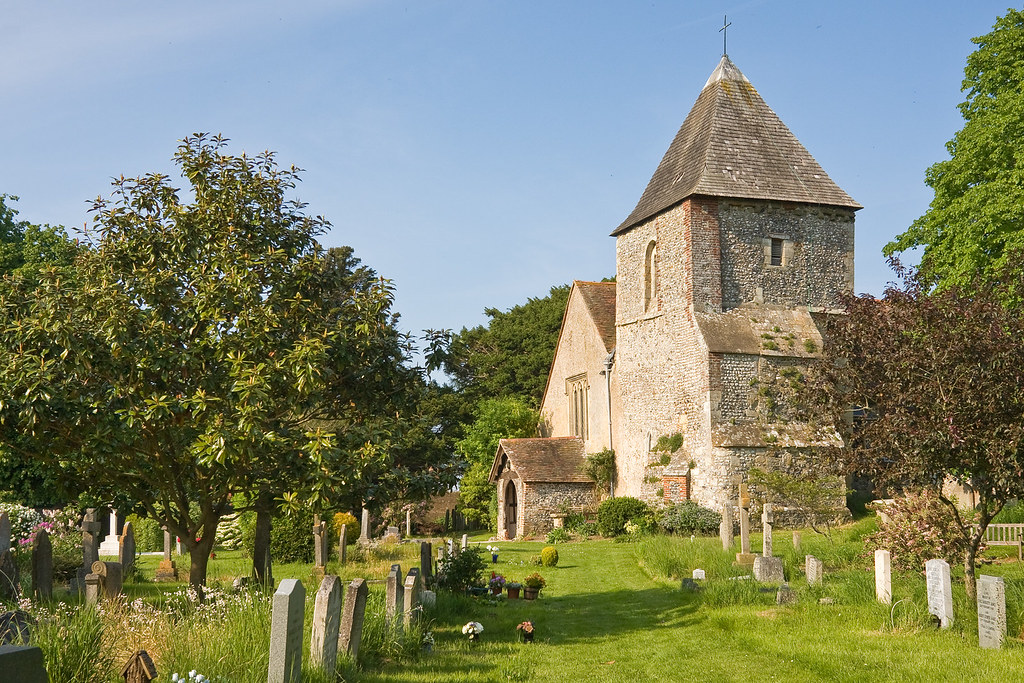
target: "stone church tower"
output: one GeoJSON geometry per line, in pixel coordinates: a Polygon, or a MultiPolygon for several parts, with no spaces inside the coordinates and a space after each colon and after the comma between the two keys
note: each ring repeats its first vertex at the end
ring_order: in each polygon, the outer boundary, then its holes
{"type": "Polygon", "coordinates": [[[830,179],[726,55],[711,75],[632,213],[615,229],[617,270],[615,375],[619,401],[614,428],[618,483],[614,494],[675,500],[689,498],[719,510],[751,468],[799,470],[812,466],[801,450],[830,439],[785,419],[764,388],[781,377],[798,381],[807,363],[821,349],[820,318],[838,307],[840,293],[853,291],[854,212],[861,207],[830,179]],[[682,434],[683,446],[671,455],[651,452],[660,435],[682,434]]]}

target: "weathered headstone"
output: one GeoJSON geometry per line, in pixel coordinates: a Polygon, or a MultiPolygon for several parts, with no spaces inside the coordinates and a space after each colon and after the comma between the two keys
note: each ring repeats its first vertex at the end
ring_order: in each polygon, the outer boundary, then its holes
{"type": "Polygon", "coordinates": [[[769,558],[773,556],[773,537],[772,539],[774,517],[772,503],[764,503],[762,510],[763,542],[763,555],[769,558]]]}
{"type": "Polygon", "coordinates": [[[733,506],[729,503],[725,503],[723,507],[721,523],[720,524],[720,537],[724,551],[731,549],[734,540],[733,531],[733,506]]]}
{"type": "Polygon", "coordinates": [[[461,539],[461,543],[460,550],[464,550],[467,549],[468,545],[468,534],[463,534],[461,539]]]}
{"type": "Polygon", "coordinates": [[[84,576],[84,587],[85,601],[87,605],[97,605],[100,599],[102,592],[102,577],[94,573],[90,573],[84,576]]]}
{"type": "Polygon", "coordinates": [[[794,551],[799,551],[801,547],[802,539],[801,532],[794,529],[792,539],[794,551]]]}
{"type": "Polygon", "coordinates": [[[31,563],[32,594],[42,600],[48,600],[52,598],[53,588],[53,568],[52,545],[48,533],[45,529],[41,529],[35,533],[32,552],[31,563]]]}
{"type": "Polygon", "coordinates": [[[360,536],[357,543],[362,546],[368,545],[370,543],[369,530],[369,511],[363,507],[362,512],[361,529],[360,536]]]}
{"type": "Polygon", "coordinates": [[[875,551],[875,581],[876,599],[880,602],[886,604],[891,604],[892,600],[891,575],[891,556],[888,550],[879,549],[875,551]]]}
{"type": "Polygon", "coordinates": [[[346,591],[343,613],[338,644],[339,650],[347,654],[353,661],[357,660],[365,611],[368,588],[366,583],[362,578],[357,578],[350,583],[346,591]]]}
{"type": "Polygon", "coordinates": [[[291,683],[301,681],[301,669],[304,613],[305,607],[305,590],[300,581],[295,579],[283,579],[273,596],[268,675],[268,683],[291,683]]]}
{"type": "Polygon", "coordinates": [[[805,571],[808,585],[811,586],[821,584],[823,579],[823,562],[810,554],[805,557],[805,571]]]}
{"type": "Polygon", "coordinates": [[[388,526],[385,538],[391,539],[397,541],[401,538],[400,532],[398,526],[388,526]]]}
{"type": "Polygon", "coordinates": [[[947,628],[952,625],[954,619],[953,610],[950,573],[950,568],[947,562],[941,559],[932,559],[925,562],[929,613],[936,617],[941,628],[947,628]]]}
{"type": "Polygon", "coordinates": [[[163,556],[155,575],[154,581],[159,582],[172,582],[177,580],[177,572],[175,564],[172,560],[171,545],[171,533],[165,529],[164,533],[163,556]]]}
{"type": "Polygon", "coordinates": [[[1005,583],[1003,578],[986,575],[979,575],[977,582],[977,600],[979,643],[980,647],[990,649],[1001,649],[1006,636],[1007,626],[1005,590],[1005,583]]]}
{"type": "Polygon", "coordinates": [[[1,554],[11,549],[11,536],[12,534],[11,525],[8,514],[5,512],[0,512],[0,554],[1,554]]]}
{"type": "Polygon", "coordinates": [[[387,623],[389,626],[397,624],[400,629],[400,621],[399,617],[404,608],[404,581],[401,566],[397,564],[392,564],[386,580],[386,597],[385,608],[387,623]]]}
{"type": "Polygon", "coordinates": [[[797,602],[797,597],[795,592],[789,587],[788,583],[782,583],[776,594],[776,603],[779,605],[793,604],[797,602]]]}
{"type": "Polygon", "coordinates": [[[407,538],[411,538],[412,534],[411,515],[411,510],[406,510],[406,529],[405,533],[407,538]]]}
{"type": "Polygon", "coordinates": [[[342,565],[346,564],[347,558],[347,524],[342,524],[341,526],[339,538],[339,561],[342,565]]]}
{"type": "Polygon", "coordinates": [[[0,645],[19,644],[27,644],[31,637],[31,629],[37,624],[36,619],[26,612],[21,610],[15,610],[0,614],[0,645]]]}
{"type": "Polygon", "coordinates": [[[418,568],[412,567],[405,579],[403,596],[404,602],[403,617],[406,628],[410,628],[418,619],[420,608],[420,597],[421,583],[418,568]]]}
{"type": "Polygon", "coordinates": [[[118,556],[124,575],[128,575],[134,566],[136,554],[136,544],[133,526],[130,521],[126,521],[123,527],[122,533],[119,539],[119,549],[118,556]]]}
{"type": "Polygon", "coordinates": [[[697,568],[693,570],[692,575],[692,580],[706,580],[706,574],[705,570],[697,568]]]}
{"type": "Polygon", "coordinates": [[[753,575],[756,580],[763,583],[782,583],[785,579],[782,558],[759,555],[754,558],[753,575]]]}
{"type": "Polygon", "coordinates": [[[102,592],[104,599],[110,599],[115,598],[121,594],[123,585],[123,569],[121,564],[117,562],[96,561],[92,567],[92,573],[101,577],[102,592]]]}
{"type": "Polygon", "coordinates": [[[420,573],[423,580],[428,581],[432,575],[433,554],[431,542],[424,541],[420,543],[420,573]]]}
{"type": "Polygon", "coordinates": [[[121,677],[128,683],[148,683],[157,678],[157,670],[153,661],[145,650],[139,650],[134,653],[126,663],[121,672],[121,677]]]}
{"type": "Polygon", "coordinates": [[[3,645],[0,649],[0,671],[3,675],[2,680],[20,683],[49,683],[49,679],[45,668],[42,650],[37,646],[3,645]]]}
{"type": "Polygon", "coordinates": [[[327,549],[328,545],[326,533],[327,523],[323,521],[318,521],[313,525],[314,545],[314,566],[322,569],[326,567],[327,561],[327,549]]]}
{"type": "Polygon", "coordinates": [[[13,555],[13,551],[10,549],[0,554],[0,599],[7,600],[13,600],[17,598],[20,592],[18,568],[13,555]]]}
{"type": "Polygon", "coordinates": [[[327,673],[329,678],[333,679],[336,669],[338,642],[342,601],[342,588],[340,579],[333,575],[326,575],[321,583],[316,595],[314,608],[310,650],[312,662],[323,669],[327,673]]]}
{"type": "Polygon", "coordinates": [[[117,510],[112,509],[110,514],[109,523],[109,532],[99,547],[98,551],[99,555],[117,557],[119,553],[119,539],[117,533],[118,521],[117,510]]]}
{"type": "Polygon", "coordinates": [[[436,604],[436,592],[429,590],[422,590],[420,593],[420,603],[423,608],[433,608],[436,604]]]}
{"type": "Polygon", "coordinates": [[[100,523],[96,518],[96,508],[87,508],[83,516],[81,527],[83,538],[82,546],[83,550],[83,565],[78,570],[78,587],[80,591],[85,583],[85,577],[91,570],[92,564],[99,560],[99,545],[98,538],[101,527],[100,523]]]}
{"type": "Polygon", "coordinates": [[[752,566],[754,562],[754,556],[751,552],[750,543],[750,530],[749,511],[750,499],[747,490],[747,484],[740,484],[739,489],[739,497],[738,501],[741,545],[741,549],[737,556],[736,563],[743,566],[752,566]]]}

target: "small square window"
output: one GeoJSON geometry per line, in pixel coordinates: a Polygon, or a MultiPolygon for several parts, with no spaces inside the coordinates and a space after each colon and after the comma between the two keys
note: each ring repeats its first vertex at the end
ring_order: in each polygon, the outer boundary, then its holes
{"type": "Polygon", "coordinates": [[[770,266],[783,266],[783,238],[771,238],[770,266]]]}

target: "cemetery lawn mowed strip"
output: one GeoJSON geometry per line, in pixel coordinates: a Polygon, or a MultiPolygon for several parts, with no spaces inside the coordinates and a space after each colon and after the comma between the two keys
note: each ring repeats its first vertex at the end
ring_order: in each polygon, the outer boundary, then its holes
{"type": "Polygon", "coordinates": [[[1011,638],[1003,651],[980,650],[975,635],[944,631],[887,632],[876,606],[804,603],[794,606],[734,606],[713,608],[702,606],[699,596],[680,590],[677,583],[654,580],[638,566],[635,545],[604,540],[557,545],[561,560],[555,569],[530,566],[529,558],[539,553],[543,543],[502,543],[498,564],[488,567],[516,580],[536,570],[549,582],[538,601],[509,601],[491,607],[482,600],[461,600],[457,610],[443,600],[434,616],[435,650],[417,661],[389,664],[365,671],[359,678],[365,681],[772,681],[985,681],[1024,680],[1024,646],[1011,638]],[[518,644],[514,625],[528,619],[536,624],[536,643],[518,644]],[[460,629],[468,621],[480,621],[485,629],[480,643],[470,644],[460,629]]]}

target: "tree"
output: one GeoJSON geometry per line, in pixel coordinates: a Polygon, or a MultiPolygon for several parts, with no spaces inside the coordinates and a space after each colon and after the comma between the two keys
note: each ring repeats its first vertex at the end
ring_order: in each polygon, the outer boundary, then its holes
{"type": "Polygon", "coordinates": [[[920,267],[923,280],[928,284],[966,286],[980,273],[984,282],[994,282],[1007,267],[1018,267],[1020,254],[1024,252],[1024,147],[1019,143],[1024,137],[1024,93],[1019,85],[1024,81],[1024,12],[1010,9],[1005,16],[998,18],[991,33],[972,39],[979,47],[968,57],[962,89],[967,99],[958,106],[966,123],[946,145],[951,157],[928,168],[925,181],[936,192],[928,211],[883,249],[887,255],[917,247],[924,247],[920,267]]]}
{"type": "Polygon", "coordinates": [[[387,282],[360,277],[358,269],[333,267],[315,238],[329,226],[325,218],[306,216],[303,204],[285,198],[298,180],[298,169],[279,169],[270,151],[254,157],[226,155],[224,138],[195,135],[184,139],[174,157],[189,185],[189,204],[163,174],[115,180],[112,199],[96,199],[92,248],[79,253],[73,270],[42,268],[37,285],[17,276],[0,288],[0,318],[5,334],[0,343],[0,435],[3,445],[60,466],[63,478],[80,482],[105,501],[121,500],[156,519],[181,538],[191,555],[190,583],[201,591],[218,523],[235,493],[293,491],[283,498],[317,508],[343,491],[361,487],[369,474],[390,469],[387,447],[401,427],[401,412],[381,413],[379,407],[399,404],[409,376],[392,324],[392,292],[387,282]],[[327,421],[345,427],[344,433],[328,431],[327,421]]]}
{"type": "Polygon", "coordinates": [[[806,404],[824,407],[825,424],[838,424],[848,447],[842,451],[849,472],[867,475],[877,482],[897,488],[924,487],[933,489],[955,517],[957,528],[967,542],[964,564],[968,594],[974,596],[975,561],[987,526],[1007,501],[1024,495],[1024,376],[1024,309],[1002,305],[1007,290],[1021,286],[1021,279],[990,288],[971,283],[963,289],[954,285],[928,296],[919,278],[907,276],[903,287],[889,286],[882,301],[864,296],[846,300],[847,315],[834,318],[828,325],[823,359],[816,367],[808,389],[818,394],[806,404]],[[963,514],[941,488],[948,480],[970,488],[978,497],[973,519],[963,514]]]}

